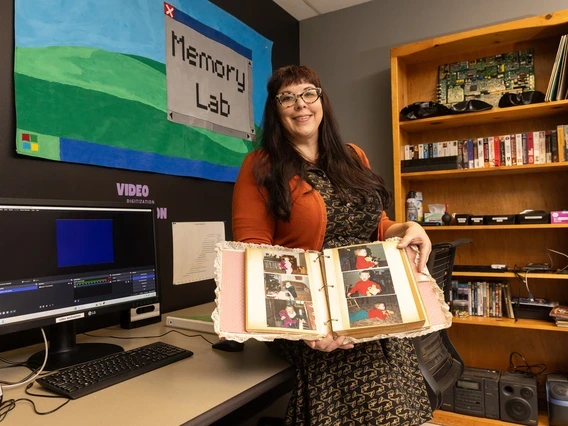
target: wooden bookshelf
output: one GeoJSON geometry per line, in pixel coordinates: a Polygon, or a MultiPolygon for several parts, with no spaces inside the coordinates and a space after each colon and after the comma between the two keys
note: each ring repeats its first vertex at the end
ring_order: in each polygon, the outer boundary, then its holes
{"type": "Polygon", "coordinates": [[[504,327],[527,330],[535,330],[554,331],[564,333],[568,332],[568,328],[560,327],[556,326],[554,322],[521,318],[516,320],[509,318],[483,317],[481,316],[470,316],[465,318],[453,317],[453,324],[462,324],[476,326],[504,327]]]}
{"type": "MultiPolygon", "coordinates": [[[[490,279],[494,280],[514,278],[516,277],[515,273],[511,272],[453,272],[452,277],[462,277],[482,279],[490,279]]],[[[568,275],[564,274],[546,273],[532,273],[532,272],[527,275],[532,279],[560,280],[568,280],[568,275]]],[[[518,272],[522,275],[526,274],[523,272],[518,272]]]]}
{"type": "MultiPolygon", "coordinates": [[[[503,421],[477,417],[462,415],[450,412],[439,410],[434,412],[434,418],[429,422],[437,425],[452,426],[495,426],[518,425],[518,423],[503,422],[503,421]]],[[[546,412],[540,412],[538,419],[538,426],[548,426],[549,424],[546,412]]]]}
{"type": "Polygon", "coordinates": [[[546,172],[555,173],[568,171],[568,162],[562,163],[557,163],[530,165],[503,167],[497,167],[489,169],[442,170],[425,173],[421,172],[401,173],[401,178],[407,181],[446,180],[459,179],[466,177],[474,178],[477,177],[493,177],[498,174],[502,176],[508,175],[531,174],[537,173],[541,174],[546,172]]]}
{"type": "MultiPolygon", "coordinates": [[[[424,211],[428,212],[428,204],[448,204],[450,213],[478,215],[500,215],[515,214],[528,209],[549,211],[568,210],[566,187],[568,180],[568,162],[473,169],[464,169],[403,173],[401,169],[405,146],[410,145],[556,129],[558,125],[568,124],[568,100],[505,108],[496,107],[488,111],[404,121],[399,114],[402,108],[415,102],[437,101],[438,67],[443,64],[476,59],[530,48],[534,51],[535,89],[546,93],[560,37],[568,32],[568,10],[564,10],[396,47],[391,50],[391,74],[395,216],[397,221],[404,222],[406,213],[405,199],[410,190],[422,192],[424,211]]],[[[447,333],[468,366],[506,371],[513,353],[521,354],[530,364],[546,364],[546,371],[568,371],[568,329],[558,327],[552,322],[542,320],[476,317],[456,318],[447,333]]],[[[455,264],[468,265],[504,264],[511,268],[520,269],[529,262],[548,263],[551,254],[555,268],[560,269],[568,264],[568,258],[550,253],[548,249],[568,254],[568,225],[535,224],[528,225],[434,226],[425,227],[433,243],[452,241],[461,238],[471,238],[473,242],[457,248],[455,264]]],[[[529,273],[530,288],[535,297],[546,298],[568,305],[568,275],[549,273],[529,273]]],[[[508,281],[515,296],[527,297],[528,292],[513,272],[454,272],[454,279],[466,281],[508,281]]],[[[505,425],[510,423],[436,410],[433,423],[454,426],[505,425]]],[[[546,407],[540,398],[539,403],[539,425],[548,425],[546,407]]]]}

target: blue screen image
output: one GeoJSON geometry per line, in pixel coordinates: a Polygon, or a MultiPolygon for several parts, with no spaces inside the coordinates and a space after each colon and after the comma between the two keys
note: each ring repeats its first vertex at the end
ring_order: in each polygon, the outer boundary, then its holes
{"type": "Polygon", "coordinates": [[[56,233],[57,257],[58,267],[63,267],[89,265],[114,262],[113,229],[113,224],[111,219],[82,220],[80,219],[56,219],[56,233]]]}

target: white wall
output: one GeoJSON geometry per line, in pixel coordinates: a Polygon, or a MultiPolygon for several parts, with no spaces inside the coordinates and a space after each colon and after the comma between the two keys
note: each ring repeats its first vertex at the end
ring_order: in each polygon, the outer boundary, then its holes
{"type": "Polygon", "coordinates": [[[390,47],[425,39],[534,15],[544,14],[568,8],[568,0],[478,0],[471,2],[456,0],[374,0],[364,4],[306,20],[300,22],[300,63],[313,67],[320,74],[324,88],[329,94],[345,140],[355,142],[365,150],[371,161],[373,170],[384,177],[389,187],[393,188],[391,111],[390,100],[390,47]]]}

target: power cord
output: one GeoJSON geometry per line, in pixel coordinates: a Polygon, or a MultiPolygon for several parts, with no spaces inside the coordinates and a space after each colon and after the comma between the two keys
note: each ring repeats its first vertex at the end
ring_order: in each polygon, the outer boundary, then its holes
{"type": "MultiPolygon", "coordinates": [[[[525,274],[524,273],[524,278],[520,275],[519,271],[520,271],[517,265],[514,265],[513,271],[516,277],[525,285],[527,292],[527,296],[530,301],[534,301],[534,297],[529,287],[528,278],[530,270],[526,269],[524,270],[525,274]]],[[[550,266],[548,270],[554,270],[554,265],[552,257],[549,252],[552,252],[564,256],[568,258],[567,254],[552,249],[546,248],[546,253],[549,258],[550,262],[550,266]]],[[[557,273],[561,271],[567,271],[568,264],[562,268],[556,271],[557,273]]],[[[519,297],[520,299],[520,292],[519,297]]]]}
{"type": "MultiPolygon", "coordinates": [[[[558,254],[560,255],[568,258],[568,255],[562,252],[547,248],[546,250],[553,253],[558,254]]],[[[568,263],[567,265],[560,269],[557,269],[557,274],[558,272],[563,273],[560,271],[566,271],[568,267],[568,263]]],[[[548,252],[547,254],[551,262],[550,270],[551,269],[552,271],[553,267],[553,262],[552,258],[548,252]]]]}
{"type": "Polygon", "coordinates": [[[196,337],[200,337],[208,343],[213,344],[215,343],[210,341],[201,334],[191,334],[193,335],[186,334],[177,330],[171,330],[159,335],[147,336],[129,336],[95,335],[88,333],[80,333],[86,336],[100,338],[109,338],[129,340],[136,339],[143,339],[158,338],[163,337],[171,333],[177,333],[190,338],[196,337]]]}
{"type": "MultiPolygon", "coordinates": [[[[48,344],[44,329],[41,328],[42,335],[44,340],[45,350],[45,354],[44,358],[43,363],[39,369],[35,370],[29,375],[25,378],[18,382],[10,383],[6,383],[8,384],[2,383],[0,386],[0,394],[3,394],[4,390],[18,387],[26,384],[35,380],[42,372],[47,362],[48,356],[48,344]]],[[[14,363],[16,367],[20,363],[14,363]]],[[[1,396],[0,398],[0,404],[1,402],[1,396]]]]}
{"type": "MultiPolygon", "coordinates": [[[[17,403],[22,401],[31,403],[35,414],[44,415],[52,413],[56,411],[68,403],[71,400],[64,397],[38,394],[33,394],[28,391],[33,385],[34,381],[43,371],[47,362],[48,356],[48,344],[44,329],[42,327],[41,330],[45,347],[45,354],[43,363],[39,369],[35,370],[23,379],[21,381],[12,383],[8,382],[1,382],[0,387],[0,423],[7,417],[8,413],[14,409],[17,403]],[[18,387],[26,385],[25,393],[32,396],[63,398],[68,400],[56,408],[47,412],[42,412],[38,411],[34,401],[28,398],[9,399],[4,401],[4,390],[18,387]]],[[[12,367],[23,366],[27,366],[26,363],[10,361],[8,360],[2,359],[2,361],[8,363],[12,367]]]]}
{"type": "Polygon", "coordinates": [[[530,365],[524,357],[518,352],[513,352],[510,354],[508,372],[512,373],[523,374],[527,377],[535,377],[543,374],[546,370],[546,365],[541,363],[537,364],[530,365]],[[522,364],[520,365],[515,364],[514,359],[515,356],[522,360],[522,364]]]}
{"type": "Polygon", "coordinates": [[[28,395],[37,397],[48,398],[66,399],[66,401],[55,408],[51,410],[47,411],[40,411],[38,410],[34,401],[28,398],[24,398],[12,399],[7,400],[3,403],[0,403],[0,422],[4,421],[7,416],[9,412],[13,410],[18,402],[27,402],[31,404],[33,409],[36,414],[41,415],[47,415],[56,412],[71,401],[72,399],[57,395],[53,395],[33,393],[29,392],[29,389],[33,386],[33,382],[27,385],[25,392],[28,395]]]}
{"type": "MultiPolygon", "coordinates": [[[[513,269],[513,272],[518,280],[525,285],[528,295],[527,295],[530,300],[533,301],[534,299],[533,295],[530,289],[528,282],[529,271],[525,271],[524,277],[521,276],[520,271],[520,270],[516,264],[513,269]]],[[[518,288],[518,293],[517,295],[519,301],[520,299],[520,285],[518,288]]]]}
{"type": "Polygon", "coordinates": [[[529,271],[525,271],[524,283],[527,290],[527,295],[529,299],[529,300],[533,301],[534,299],[534,297],[529,287],[528,283],[528,279],[529,271]]]}

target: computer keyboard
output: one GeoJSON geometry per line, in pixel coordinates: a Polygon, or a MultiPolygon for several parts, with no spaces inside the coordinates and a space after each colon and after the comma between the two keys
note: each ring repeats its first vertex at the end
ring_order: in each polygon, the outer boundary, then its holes
{"type": "Polygon", "coordinates": [[[40,385],[59,394],[72,399],[76,399],[89,394],[178,361],[192,356],[193,352],[162,342],[157,342],[133,349],[105,356],[96,360],[72,366],[36,380],[40,385]]]}

